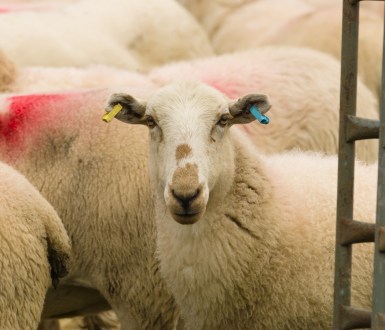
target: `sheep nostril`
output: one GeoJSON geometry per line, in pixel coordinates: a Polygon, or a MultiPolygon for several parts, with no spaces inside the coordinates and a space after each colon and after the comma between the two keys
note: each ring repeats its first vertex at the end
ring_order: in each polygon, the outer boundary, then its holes
{"type": "Polygon", "coordinates": [[[187,193],[182,193],[176,192],[173,188],[171,191],[172,194],[175,199],[186,209],[187,209],[194,200],[200,195],[201,189],[197,188],[195,191],[187,193]]]}

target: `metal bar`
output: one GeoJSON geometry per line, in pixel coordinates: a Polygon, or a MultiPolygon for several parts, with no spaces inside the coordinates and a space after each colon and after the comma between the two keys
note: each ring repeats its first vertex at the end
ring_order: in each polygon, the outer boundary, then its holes
{"type": "Polygon", "coordinates": [[[378,251],[382,253],[385,252],[385,227],[382,226],[378,228],[378,240],[377,238],[378,246],[378,251]]]}
{"type": "Polygon", "coordinates": [[[378,120],[362,118],[350,115],[347,115],[347,123],[346,132],[347,142],[352,142],[357,140],[368,139],[372,139],[379,138],[380,121],[378,120]]]}
{"type": "Polygon", "coordinates": [[[372,319],[375,320],[375,325],[374,329],[380,329],[376,326],[380,323],[381,319],[379,314],[385,314],[385,253],[382,252],[384,248],[383,244],[384,237],[385,215],[385,76],[384,72],[385,64],[385,42],[383,45],[382,76],[382,85],[380,105],[380,120],[381,124],[380,129],[379,157],[378,168],[378,177],[377,200],[376,221],[375,242],[374,267],[372,319]]]}
{"type": "Polygon", "coordinates": [[[353,219],[353,201],[354,161],[355,155],[354,142],[347,142],[346,131],[347,133],[347,115],[355,116],[356,112],[357,76],[358,44],[359,12],[359,3],[352,4],[349,0],[343,0],[342,35],[342,44],[341,57],[343,60],[341,66],[340,114],[339,143],[338,166],[337,216],[336,217],[336,240],[335,263],[334,296],[333,325],[333,329],[342,329],[343,319],[342,306],[350,306],[351,296],[351,287],[352,249],[351,245],[341,245],[342,219],[353,219]]]}
{"type": "Polygon", "coordinates": [[[369,223],[363,222],[347,219],[341,219],[341,230],[340,241],[341,245],[345,246],[350,245],[355,243],[374,242],[375,230],[375,223],[369,223]]]}
{"type": "Polygon", "coordinates": [[[342,319],[341,330],[359,329],[363,328],[367,328],[371,326],[371,311],[362,309],[355,308],[348,306],[341,306],[341,311],[342,319]]]}

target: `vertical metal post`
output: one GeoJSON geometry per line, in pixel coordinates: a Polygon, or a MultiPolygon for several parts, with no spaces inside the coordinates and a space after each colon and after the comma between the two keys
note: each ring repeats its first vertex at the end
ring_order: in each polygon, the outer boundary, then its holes
{"type": "Polygon", "coordinates": [[[385,253],[384,248],[385,234],[385,76],[384,72],[385,64],[385,41],[383,47],[382,74],[382,82],[380,106],[380,132],[379,155],[378,178],[377,203],[376,218],[375,241],[374,266],[373,291],[372,316],[372,329],[385,329],[385,253]]]}
{"type": "Polygon", "coordinates": [[[359,4],[347,0],[343,0],[342,48],[341,59],[342,57],[341,73],[340,112],[338,179],[337,208],[336,241],[334,298],[334,308],[333,329],[342,329],[342,321],[343,306],[350,306],[351,294],[351,274],[352,250],[351,245],[343,245],[341,239],[343,220],[353,220],[353,199],[355,150],[354,141],[348,142],[346,135],[348,122],[347,116],[356,114],[357,67],[358,53],[359,4]]]}

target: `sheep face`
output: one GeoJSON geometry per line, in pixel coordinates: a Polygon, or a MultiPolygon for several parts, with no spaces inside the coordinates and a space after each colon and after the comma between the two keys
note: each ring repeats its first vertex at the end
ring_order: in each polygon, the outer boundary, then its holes
{"type": "Polygon", "coordinates": [[[229,129],[232,124],[241,123],[248,123],[254,120],[249,110],[252,104],[256,104],[262,112],[266,112],[270,107],[266,96],[253,94],[244,97],[234,102],[230,101],[216,89],[200,83],[186,82],[171,84],[161,89],[146,102],[136,101],[133,97],[123,94],[115,94],[111,96],[106,112],[110,111],[118,102],[124,109],[115,117],[127,123],[148,125],[150,133],[149,164],[151,181],[159,196],[161,196],[172,218],[181,224],[192,224],[202,218],[209,202],[209,196],[224,192],[230,188],[234,170],[233,151],[230,141],[229,129]]]}

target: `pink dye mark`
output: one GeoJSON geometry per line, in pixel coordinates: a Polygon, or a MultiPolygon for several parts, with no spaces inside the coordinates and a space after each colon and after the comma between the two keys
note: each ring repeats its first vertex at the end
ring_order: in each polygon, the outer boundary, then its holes
{"type": "Polygon", "coordinates": [[[12,9],[10,8],[4,8],[0,7],[0,14],[2,14],[7,13],[12,11],[12,9]]]}
{"type": "Polygon", "coordinates": [[[9,105],[9,112],[0,117],[0,137],[9,142],[17,142],[20,135],[19,133],[24,126],[33,126],[34,123],[41,118],[46,116],[45,112],[50,111],[49,104],[63,100],[69,96],[66,94],[39,94],[35,95],[31,95],[13,96],[8,99],[9,105]]]}
{"type": "Polygon", "coordinates": [[[236,84],[234,82],[234,86],[226,85],[226,82],[219,81],[215,81],[210,79],[204,79],[204,82],[209,85],[213,87],[218,90],[225,95],[230,98],[235,98],[240,96],[239,93],[239,91],[235,88],[236,84]]]}

